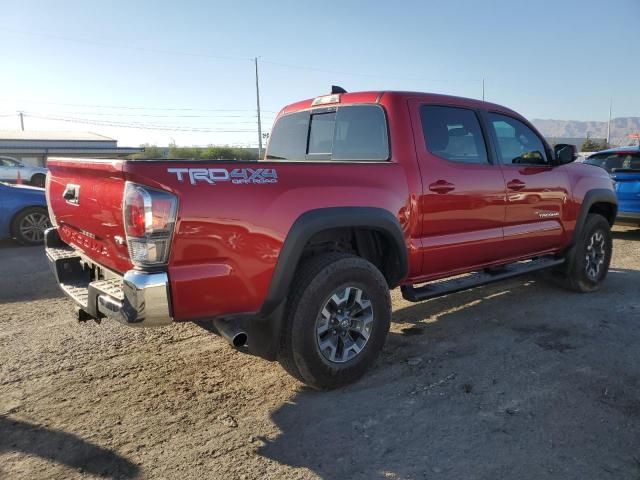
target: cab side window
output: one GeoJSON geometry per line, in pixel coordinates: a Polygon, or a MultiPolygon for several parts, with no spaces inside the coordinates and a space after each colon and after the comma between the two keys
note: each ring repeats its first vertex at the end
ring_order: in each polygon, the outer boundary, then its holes
{"type": "Polygon", "coordinates": [[[474,111],[465,108],[431,105],[423,105],[420,110],[421,120],[426,147],[431,153],[451,162],[479,164],[488,164],[488,159],[486,145],[479,121],[474,111]]]}
{"type": "Polygon", "coordinates": [[[506,165],[514,164],[537,165],[549,165],[549,161],[544,144],[540,138],[526,125],[520,121],[510,117],[494,113],[489,113],[489,121],[497,139],[498,152],[501,162],[506,165]]]}

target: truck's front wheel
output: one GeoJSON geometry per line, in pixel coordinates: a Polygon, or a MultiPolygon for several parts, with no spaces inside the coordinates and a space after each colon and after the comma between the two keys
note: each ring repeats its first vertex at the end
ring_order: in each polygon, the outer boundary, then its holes
{"type": "Polygon", "coordinates": [[[303,382],[316,389],[328,389],[335,388],[354,382],[373,364],[383,346],[389,329],[391,313],[391,304],[388,286],[381,272],[367,260],[351,255],[339,253],[329,253],[314,257],[300,266],[293,283],[293,289],[288,299],[287,316],[282,333],[279,361],[286,370],[303,382]]]}
{"type": "Polygon", "coordinates": [[[576,242],[567,256],[564,272],[564,283],[566,287],[574,291],[582,293],[595,291],[599,289],[607,274],[612,256],[612,237],[609,223],[603,216],[596,214],[588,214],[581,236],[576,242]]]}

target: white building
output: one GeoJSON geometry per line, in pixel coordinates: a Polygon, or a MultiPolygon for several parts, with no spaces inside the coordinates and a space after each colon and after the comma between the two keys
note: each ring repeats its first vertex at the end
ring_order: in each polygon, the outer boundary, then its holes
{"type": "Polygon", "coordinates": [[[0,154],[16,158],[26,164],[36,166],[45,166],[49,156],[90,157],[119,157],[144,151],[143,147],[117,147],[117,140],[90,132],[38,131],[0,131],[0,154]]]}

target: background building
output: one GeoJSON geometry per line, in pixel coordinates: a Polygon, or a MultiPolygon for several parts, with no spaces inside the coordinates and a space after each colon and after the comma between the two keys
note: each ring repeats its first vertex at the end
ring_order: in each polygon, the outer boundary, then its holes
{"type": "Polygon", "coordinates": [[[36,166],[46,166],[47,158],[51,156],[90,157],[119,157],[144,151],[143,147],[117,147],[117,140],[97,134],[88,132],[77,132],[49,131],[45,132],[31,131],[0,131],[0,154],[16,158],[26,164],[36,166]]]}

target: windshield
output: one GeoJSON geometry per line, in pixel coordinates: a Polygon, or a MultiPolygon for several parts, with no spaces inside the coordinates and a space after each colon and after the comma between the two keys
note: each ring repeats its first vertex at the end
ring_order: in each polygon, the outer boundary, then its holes
{"type": "Polygon", "coordinates": [[[640,152],[609,152],[592,155],[585,160],[585,163],[602,167],[610,173],[613,173],[619,171],[640,171],[640,152]]]}

